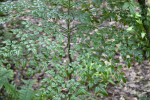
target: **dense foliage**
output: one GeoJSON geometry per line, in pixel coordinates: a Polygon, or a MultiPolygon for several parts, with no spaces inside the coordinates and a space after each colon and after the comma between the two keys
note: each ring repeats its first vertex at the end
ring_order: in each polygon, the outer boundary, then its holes
{"type": "Polygon", "coordinates": [[[121,72],[121,68],[126,66],[130,67],[132,62],[137,61],[141,63],[144,58],[148,58],[150,55],[149,41],[147,35],[147,31],[142,23],[146,23],[146,27],[149,26],[150,12],[149,8],[146,15],[147,19],[143,22],[143,17],[141,13],[142,7],[136,2],[128,0],[55,0],[19,0],[17,1],[0,2],[0,25],[1,23],[0,32],[0,86],[2,98],[8,98],[14,100],[44,100],[51,99],[56,100],[67,99],[71,100],[86,99],[94,90],[95,96],[108,96],[106,89],[109,84],[118,85],[121,81],[125,82],[124,73],[121,72]],[[122,58],[125,64],[121,64],[120,59],[115,56],[119,54],[122,58]],[[115,23],[117,24],[110,24],[115,23]]]}

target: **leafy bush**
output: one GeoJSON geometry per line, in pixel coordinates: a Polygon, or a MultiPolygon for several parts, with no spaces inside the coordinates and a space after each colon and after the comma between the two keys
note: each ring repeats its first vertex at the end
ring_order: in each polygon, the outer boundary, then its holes
{"type": "Polygon", "coordinates": [[[130,67],[131,63],[135,60],[142,62],[143,58],[143,50],[146,51],[146,57],[149,57],[149,43],[145,36],[144,29],[142,26],[141,18],[135,9],[131,10],[134,6],[140,6],[134,3],[130,4],[121,0],[113,0],[114,2],[107,0],[108,6],[104,7],[103,1],[95,0],[92,2],[89,0],[80,1],[64,0],[17,0],[19,1],[10,2],[10,1],[1,3],[0,11],[4,13],[8,13],[8,17],[1,17],[1,23],[8,26],[3,30],[4,34],[1,38],[3,38],[2,44],[0,50],[0,69],[2,69],[0,75],[0,90],[4,85],[6,92],[11,96],[10,99],[21,100],[43,100],[52,99],[56,100],[67,99],[71,100],[86,99],[89,94],[94,90],[96,95],[103,95],[107,96],[108,94],[105,90],[108,84],[115,84],[114,80],[126,82],[124,75],[121,71],[122,66],[118,58],[115,58],[116,54],[120,53],[126,64],[130,67]],[[120,27],[113,25],[102,25],[106,22],[110,22],[112,21],[118,22],[124,27],[120,27]],[[19,76],[18,80],[23,83],[15,86],[16,82],[11,77],[19,76]],[[35,80],[36,75],[41,73],[43,73],[43,78],[41,79],[35,80]],[[33,86],[37,85],[41,83],[40,87],[33,91],[33,86]],[[13,70],[18,72],[14,75],[13,74],[13,70]],[[125,25],[129,27],[126,31],[125,25]]]}

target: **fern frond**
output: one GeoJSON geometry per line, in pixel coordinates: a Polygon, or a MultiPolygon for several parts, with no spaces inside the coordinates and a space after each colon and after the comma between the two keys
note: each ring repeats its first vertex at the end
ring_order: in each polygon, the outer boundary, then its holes
{"type": "Polygon", "coordinates": [[[0,89],[1,89],[3,85],[8,84],[8,79],[12,79],[13,75],[13,71],[12,70],[8,70],[5,68],[0,68],[0,89]]]}
{"type": "Polygon", "coordinates": [[[34,98],[35,94],[36,93],[32,90],[32,86],[33,82],[29,80],[30,81],[23,80],[23,82],[27,84],[26,86],[22,87],[22,88],[19,92],[19,100],[32,100],[34,98]]]}
{"type": "Polygon", "coordinates": [[[7,93],[12,95],[12,99],[13,98],[16,100],[17,100],[18,94],[16,86],[12,84],[6,83],[8,84],[4,84],[5,89],[7,93]]]}

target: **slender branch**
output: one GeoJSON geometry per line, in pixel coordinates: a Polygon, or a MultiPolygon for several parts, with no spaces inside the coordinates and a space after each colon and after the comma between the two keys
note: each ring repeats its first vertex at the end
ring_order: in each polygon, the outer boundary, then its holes
{"type": "MultiPolygon", "coordinates": [[[[68,55],[69,65],[72,61],[71,54],[70,55],[71,45],[71,36],[70,23],[70,18],[69,18],[68,17],[67,24],[67,31],[68,35],[67,33],[68,41],[68,55]]],[[[72,0],[68,0],[68,16],[70,17],[70,2],[72,0]]],[[[71,79],[71,72],[69,75],[69,79],[71,79]]],[[[71,67],[70,64],[69,67],[71,67]]]]}

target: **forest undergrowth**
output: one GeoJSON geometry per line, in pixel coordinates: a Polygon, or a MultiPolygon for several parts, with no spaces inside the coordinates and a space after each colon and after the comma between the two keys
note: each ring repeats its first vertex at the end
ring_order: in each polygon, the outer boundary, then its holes
{"type": "Polygon", "coordinates": [[[150,85],[149,65],[150,67],[149,58],[150,54],[149,39],[150,28],[149,27],[150,11],[145,0],[136,2],[131,0],[83,0],[85,1],[77,0],[19,0],[13,1],[7,0],[0,3],[0,99],[5,100],[80,100],[124,100],[148,100],[150,96],[149,83],[150,85]]]}

